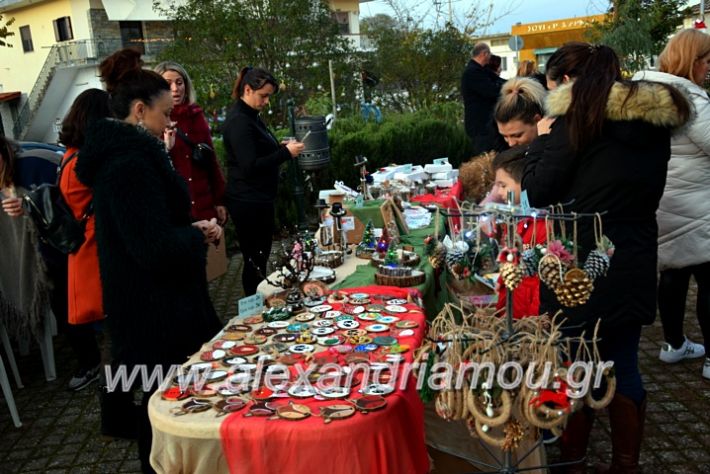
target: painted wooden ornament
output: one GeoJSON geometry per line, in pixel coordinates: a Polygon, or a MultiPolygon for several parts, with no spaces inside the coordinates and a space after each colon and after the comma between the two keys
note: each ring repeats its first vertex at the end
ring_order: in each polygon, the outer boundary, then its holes
{"type": "Polygon", "coordinates": [[[231,396],[233,397],[227,397],[226,399],[218,401],[213,404],[213,408],[217,411],[216,417],[220,417],[228,414],[236,412],[242,409],[246,406],[246,402],[242,398],[231,396]]]}
{"type": "Polygon", "coordinates": [[[367,414],[369,412],[385,408],[387,404],[386,400],[383,396],[379,395],[366,395],[357,399],[348,399],[347,401],[353,404],[357,410],[363,414],[367,414]]]}
{"type": "Polygon", "coordinates": [[[327,424],[331,423],[332,421],[345,419],[350,417],[354,415],[357,409],[354,406],[342,404],[333,404],[335,405],[320,406],[318,415],[324,419],[324,423],[327,424]]]}
{"type": "Polygon", "coordinates": [[[272,420],[277,419],[282,419],[290,421],[299,421],[307,418],[312,415],[310,408],[306,405],[290,402],[288,404],[276,407],[276,414],[268,419],[272,420]]]}

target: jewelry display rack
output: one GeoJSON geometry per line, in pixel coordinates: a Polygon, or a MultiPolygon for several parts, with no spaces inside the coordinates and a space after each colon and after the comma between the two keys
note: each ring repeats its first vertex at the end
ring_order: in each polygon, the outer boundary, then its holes
{"type": "MultiPolygon", "coordinates": [[[[514,205],[514,192],[509,191],[507,197],[508,205],[490,204],[483,208],[476,206],[470,210],[440,210],[443,216],[449,218],[460,218],[490,216],[503,219],[506,230],[506,247],[511,248],[515,247],[516,225],[520,220],[527,218],[542,218],[552,221],[570,221],[575,222],[582,218],[598,218],[607,212],[597,213],[569,213],[549,211],[545,209],[531,209],[526,212],[519,206],[514,205]]],[[[562,467],[583,464],[586,460],[586,456],[581,459],[572,461],[566,461],[530,467],[520,467],[521,463],[542,445],[542,435],[529,450],[514,463],[512,450],[505,451],[502,460],[479,438],[480,444],[495,461],[496,465],[478,460],[467,460],[472,463],[492,470],[483,472],[477,471],[476,474],[511,474],[522,472],[562,467]]],[[[514,290],[506,289],[505,315],[507,327],[507,332],[501,335],[501,345],[515,337],[513,310],[513,298],[514,290]]],[[[459,340],[466,342],[465,338],[459,340]]],[[[435,342],[448,342],[439,340],[435,342]]],[[[563,208],[563,204],[557,208],[563,208]]]]}

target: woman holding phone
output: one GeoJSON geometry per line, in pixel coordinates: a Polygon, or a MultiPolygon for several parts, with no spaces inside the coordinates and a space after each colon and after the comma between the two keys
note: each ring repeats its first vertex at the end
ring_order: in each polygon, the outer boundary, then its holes
{"type": "Polygon", "coordinates": [[[232,97],[236,101],[229,113],[223,129],[228,171],[226,194],[227,208],[235,224],[235,228],[244,260],[242,279],[245,296],[253,295],[260,281],[266,274],[266,267],[271,248],[274,226],[275,202],[279,178],[279,169],[282,164],[298,156],[304,149],[304,144],[293,140],[279,142],[258,115],[269,103],[270,97],[277,92],[279,85],[271,73],[259,68],[245,67],[240,71],[233,88],[232,97]]]}

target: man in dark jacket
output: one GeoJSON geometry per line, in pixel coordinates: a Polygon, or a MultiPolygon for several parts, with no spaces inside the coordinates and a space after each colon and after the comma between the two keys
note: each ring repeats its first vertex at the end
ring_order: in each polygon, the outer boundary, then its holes
{"type": "Polygon", "coordinates": [[[461,90],[465,110],[464,123],[466,132],[473,142],[475,155],[494,149],[495,137],[495,130],[492,125],[492,112],[504,81],[492,71],[484,67],[489,62],[491,55],[490,47],[485,43],[477,43],[473,48],[472,57],[463,73],[461,81],[461,90]]]}

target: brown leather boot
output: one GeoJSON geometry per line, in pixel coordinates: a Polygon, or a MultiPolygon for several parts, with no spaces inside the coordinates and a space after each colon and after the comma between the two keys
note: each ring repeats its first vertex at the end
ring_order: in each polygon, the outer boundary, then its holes
{"type": "Polygon", "coordinates": [[[596,473],[601,474],[640,474],[639,458],[643,434],[647,398],[645,396],[641,404],[637,406],[634,401],[617,393],[608,407],[612,441],[612,464],[608,466],[601,465],[596,467],[596,473]]]}
{"type": "Polygon", "coordinates": [[[576,412],[571,416],[563,433],[561,439],[561,462],[568,462],[581,461],[571,465],[558,467],[553,470],[553,472],[563,474],[584,474],[586,471],[586,462],[585,458],[590,434],[595,416],[594,411],[584,406],[582,409],[576,412]]]}

